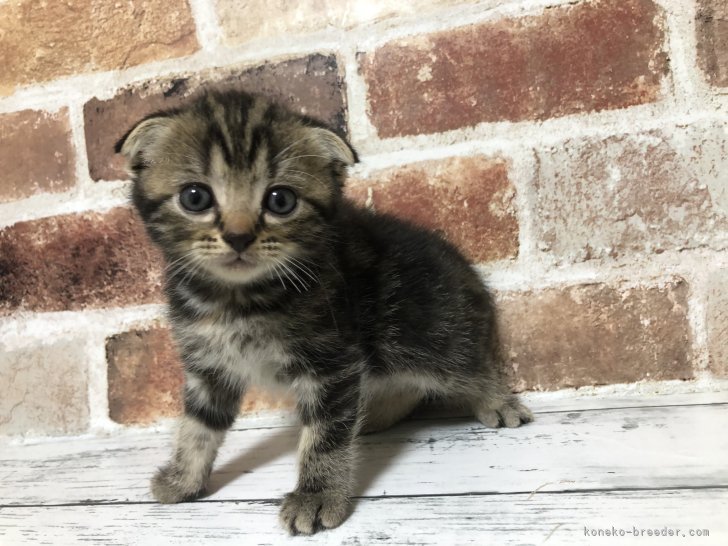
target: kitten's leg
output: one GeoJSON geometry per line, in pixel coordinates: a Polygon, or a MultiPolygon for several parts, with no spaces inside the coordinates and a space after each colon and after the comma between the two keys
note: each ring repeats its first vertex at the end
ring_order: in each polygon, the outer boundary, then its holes
{"type": "Polygon", "coordinates": [[[413,390],[398,390],[396,391],[376,391],[370,394],[365,404],[365,409],[362,427],[362,434],[368,434],[385,430],[406,417],[414,410],[421,401],[423,397],[420,392],[413,390]]]}
{"type": "Polygon", "coordinates": [[[471,407],[476,418],[483,424],[492,428],[504,427],[514,428],[526,423],[533,421],[533,416],[530,410],[518,400],[517,396],[510,393],[508,388],[503,384],[499,378],[491,377],[486,384],[482,386],[477,394],[471,395],[472,402],[471,407]]]}
{"type": "Polygon", "coordinates": [[[474,410],[476,418],[483,424],[492,428],[497,428],[502,426],[514,428],[533,421],[533,416],[530,410],[526,406],[521,403],[515,395],[510,395],[499,404],[495,405],[492,401],[482,401],[474,410]]]}
{"type": "Polygon", "coordinates": [[[203,494],[218,450],[224,438],[225,432],[232,424],[238,412],[243,389],[234,387],[222,381],[215,373],[196,374],[188,371],[185,375],[184,415],[181,420],[177,435],[175,451],[172,460],[155,475],[151,485],[153,495],[160,503],[175,503],[196,498],[203,494]]]}
{"type": "Polygon", "coordinates": [[[283,499],[280,514],[281,523],[292,534],[310,534],[340,525],[348,515],[353,485],[353,470],[355,455],[355,444],[360,426],[359,395],[359,385],[348,378],[322,384],[314,395],[310,390],[306,397],[299,397],[299,411],[303,426],[299,446],[299,475],[297,487],[283,499]]]}

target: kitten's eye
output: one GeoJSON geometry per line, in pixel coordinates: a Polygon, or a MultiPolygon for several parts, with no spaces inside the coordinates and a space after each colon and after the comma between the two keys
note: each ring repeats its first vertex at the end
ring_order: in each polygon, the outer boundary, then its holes
{"type": "Polygon", "coordinates": [[[271,212],[277,215],[286,215],[292,212],[296,206],[297,202],[297,197],[292,189],[284,187],[276,187],[269,191],[265,199],[265,207],[271,212]]]}
{"type": "Polygon", "coordinates": [[[192,184],[183,188],[179,197],[180,203],[183,208],[191,212],[201,212],[210,208],[213,202],[211,191],[203,186],[192,184]]]}

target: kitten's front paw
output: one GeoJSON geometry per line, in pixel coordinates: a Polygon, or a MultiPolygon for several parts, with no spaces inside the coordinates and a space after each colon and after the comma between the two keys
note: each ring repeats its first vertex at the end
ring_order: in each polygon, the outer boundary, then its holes
{"type": "Polygon", "coordinates": [[[484,404],[476,409],[475,415],[478,420],[485,425],[492,428],[497,428],[503,426],[510,428],[514,428],[533,421],[533,415],[530,410],[517,399],[514,397],[508,399],[499,406],[495,408],[484,404]]]}
{"type": "Polygon", "coordinates": [[[186,475],[178,468],[173,463],[160,469],[151,481],[151,490],[154,497],[158,502],[165,504],[172,504],[196,499],[204,493],[204,484],[197,481],[186,475]]]}
{"type": "Polygon", "coordinates": [[[280,511],[280,519],[283,526],[293,535],[301,534],[310,535],[321,530],[337,527],[346,519],[349,509],[349,498],[345,495],[329,490],[316,493],[310,493],[295,491],[288,494],[284,497],[280,511]]]}

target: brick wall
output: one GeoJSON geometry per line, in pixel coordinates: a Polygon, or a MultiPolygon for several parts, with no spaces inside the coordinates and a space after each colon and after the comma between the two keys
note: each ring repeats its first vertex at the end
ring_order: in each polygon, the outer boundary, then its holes
{"type": "MultiPolygon", "coordinates": [[[[127,204],[128,183],[111,145],[138,118],[158,108],[175,105],[210,81],[270,94],[291,107],[319,117],[347,132],[363,158],[347,188],[353,199],[446,232],[478,265],[496,292],[512,383],[518,391],[549,391],[579,387],[591,392],[617,391],[660,392],[726,388],[728,384],[728,38],[728,11],[724,0],[322,0],[246,2],[243,9],[235,0],[71,0],[59,4],[22,0],[0,4],[0,216],[0,434],[61,434],[104,431],[121,425],[148,424],[179,411],[180,370],[163,319],[159,259],[127,204]]],[[[245,402],[246,412],[286,404],[254,392],[245,402]]]]}

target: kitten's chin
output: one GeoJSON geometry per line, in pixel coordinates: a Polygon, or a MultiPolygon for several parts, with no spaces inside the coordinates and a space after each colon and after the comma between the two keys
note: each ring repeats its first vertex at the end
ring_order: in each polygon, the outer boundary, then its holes
{"type": "Polygon", "coordinates": [[[226,283],[235,284],[246,284],[257,280],[265,274],[268,269],[266,266],[253,259],[245,257],[235,257],[235,258],[212,262],[208,264],[211,273],[226,283]]]}

